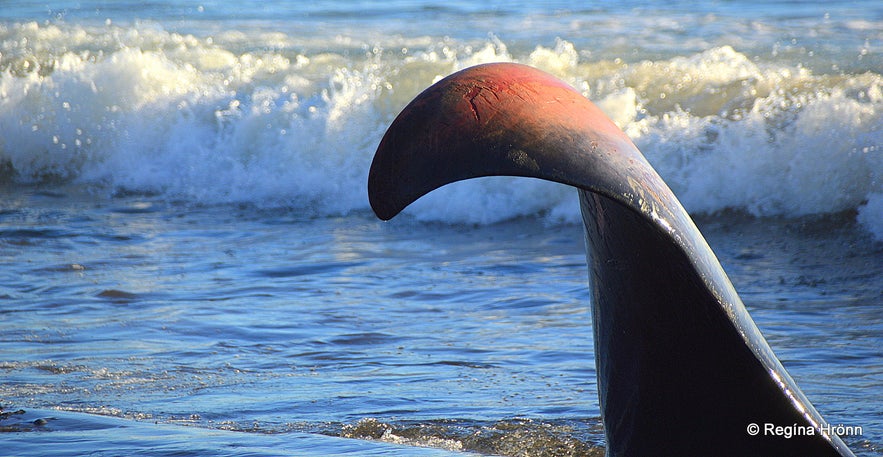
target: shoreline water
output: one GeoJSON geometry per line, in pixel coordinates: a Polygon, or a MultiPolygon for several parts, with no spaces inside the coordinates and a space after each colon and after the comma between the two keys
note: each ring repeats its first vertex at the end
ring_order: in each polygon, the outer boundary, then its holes
{"type": "MultiPolygon", "coordinates": [[[[412,444],[470,442],[471,436],[496,436],[484,446],[501,446],[517,437],[578,446],[602,446],[594,381],[586,268],[580,227],[573,224],[550,225],[535,216],[482,227],[420,222],[407,216],[401,223],[381,223],[368,214],[331,218],[253,208],[189,207],[133,195],[106,202],[37,193],[21,205],[18,216],[5,212],[1,255],[8,259],[5,338],[0,348],[6,385],[0,393],[4,407],[31,410],[54,408],[145,421],[256,433],[308,432],[374,439],[413,439],[412,444]]],[[[881,276],[880,251],[847,216],[777,220],[730,213],[696,219],[772,348],[830,423],[863,426],[863,436],[846,439],[860,456],[879,451],[875,405],[855,392],[873,393],[880,376],[878,296],[881,276]]]]}

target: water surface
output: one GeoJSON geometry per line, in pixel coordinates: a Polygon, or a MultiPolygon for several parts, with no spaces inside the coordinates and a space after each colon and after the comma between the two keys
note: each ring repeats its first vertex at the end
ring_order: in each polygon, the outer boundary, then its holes
{"type": "Polygon", "coordinates": [[[576,195],[573,189],[529,179],[490,178],[459,183],[430,194],[389,224],[376,221],[368,207],[365,185],[370,160],[385,128],[407,101],[432,82],[460,68],[489,61],[517,61],[550,71],[593,100],[631,136],[696,219],[771,346],[817,408],[831,423],[862,427],[862,434],[843,437],[859,455],[879,455],[883,446],[883,229],[881,44],[883,12],[878,2],[770,2],[654,3],[365,1],[159,3],[136,2],[5,2],[0,15],[0,399],[4,411],[2,440],[15,455],[128,453],[134,455],[385,455],[418,454],[588,455],[604,452],[594,368],[585,259],[576,195]],[[155,436],[175,436],[162,448],[155,436]]]}

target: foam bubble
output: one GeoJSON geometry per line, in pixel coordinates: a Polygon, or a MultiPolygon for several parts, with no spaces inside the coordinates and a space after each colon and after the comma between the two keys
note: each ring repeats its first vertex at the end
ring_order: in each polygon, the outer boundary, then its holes
{"type": "Polygon", "coordinates": [[[866,227],[877,240],[883,241],[883,212],[883,193],[873,193],[868,196],[868,202],[859,208],[859,213],[857,217],[859,222],[866,227]]]}

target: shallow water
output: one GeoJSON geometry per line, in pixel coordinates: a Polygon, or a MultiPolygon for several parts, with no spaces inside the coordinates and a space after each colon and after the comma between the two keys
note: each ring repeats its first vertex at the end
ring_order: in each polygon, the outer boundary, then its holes
{"type": "Polygon", "coordinates": [[[123,448],[131,455],[389,455],[414,454],[591,455],[603,452],[594,367],[583,238],[573,189],[533,180],[492,178],[459,183],[426,196],[393,222],[377,222],[368,207],[364,182],[373,152],[386,126],[408,100],[433,81],[459,68],[490,61],[518,61],[553,72],[593,100],[627,132],[691,211],[774,351],[827,421],[863,429],[844,438],[859,456],[883,453],[883,154],[881,57],[883,13],[879,2],[747,2],[639,4],[420,1],[276,3],[258,2],[184,4],[160,2],[57,2],[50,8],[30,2],[5,2],[0,12],[0,404],[8,414],[0,420],[0,440],[12,455],[112,454],[123,448]]]}
{"type": "MultiPolygon", "coordinates": [[[[597,403],[585,262],[580,227],[525,219],[476,228],[404,221],[384,224],[363,213],[340,218],[303,219],[292,213],[245,208],[176,206],[151,197],[126,197],[97,203],[90,196],[19,192],[16,206],[5,209],[2,220],[3,308],[1,356],[4,381],[0,395],[6,409],[51,409],[121,417],[133,421],[273,435],[267,452],[273,453],[280,433],[326,434],[517,455],[518,446],[561,446],[587,450],[603,444],[597,403]]],[[[863,436],[846,438],[858,449],[880,447],[881,330],[880,296],[883,265],[880,246],[845,217],[798,221],[757,220],[744,216],[719,216],[702,225],[770,344],[806,393],[831,423],[863,426],[863,436]]],[[[44,433],[15,438],[23,453],[36,452],[44,433]]],[[[66,415],[45,427],[75,433],[79,424],[66,415]]],[[[197,455],[204,434],[190,431],[197,455]]],[[[107,444],[86,440],[81,452],[107,444]]],[[[136,449],[142,437],[135,437],[127,445],[136,449]]]]}

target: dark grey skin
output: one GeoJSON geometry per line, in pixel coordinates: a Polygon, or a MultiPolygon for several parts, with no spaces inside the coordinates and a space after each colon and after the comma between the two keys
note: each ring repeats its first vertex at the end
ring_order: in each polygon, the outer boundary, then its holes
{"type": "Polygon", "coordinates": [[[579,93],[548,74],[520,64],[491,64],[468,68],[436,83],[413,100],[393,122],[380,144],[370,170],[368,184],[370,204],[380,219],[389,220],[417,198],[445,184],[475,177],[501,175],[541,178],[577,187],[585,227],[600,403],[609,456],[853,456],[839,437],[826,434],[825,422],[783,367],[759,331],[709,246],[670,189],[621,130],[579,93]],[[792,427],[803,434],[789,437],[766,433],[765,424],[792,427]],[[750,424],[758,425],[758,433],[750,433],[750,424]]]}

